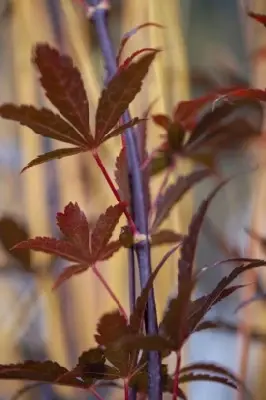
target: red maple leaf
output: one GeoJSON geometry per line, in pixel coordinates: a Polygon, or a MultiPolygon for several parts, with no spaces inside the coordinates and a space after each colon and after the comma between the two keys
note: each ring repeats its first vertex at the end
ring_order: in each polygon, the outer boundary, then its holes
{"type": "Polygon", "coordinates": [[[65,237],[64,239],[59,239],[47,237],[37,237],[20,242],[13,248],[20,249],[29,249],[58,256],[75,263],[64,270],[59,276],[54,286],[55,287],[59,286],[62,282],[68,279],[73,275],[81,273],[97,262],[105,260],[111,257],[121,246],[118,240],[114,241],[110,241],[111,237],[124,209],[124,203],[108,207],[105,213],[101,214],[95,225],[89,224],[84,212],[80,208],[78,204],[70,202],[65,208],[63,212],[57,213],[57,225],[65,237]]]}

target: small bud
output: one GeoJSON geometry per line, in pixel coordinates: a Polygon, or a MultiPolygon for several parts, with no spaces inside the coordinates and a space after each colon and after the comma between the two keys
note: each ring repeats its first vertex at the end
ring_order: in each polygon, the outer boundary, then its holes
{"type": "Polygon", "coordinates": [[[131,231],[129,226],[123,226],[120,231],[119,240],[122,246],[126,248],[130,248],[133,246],[134,242],[134,238],[131,231]]]}

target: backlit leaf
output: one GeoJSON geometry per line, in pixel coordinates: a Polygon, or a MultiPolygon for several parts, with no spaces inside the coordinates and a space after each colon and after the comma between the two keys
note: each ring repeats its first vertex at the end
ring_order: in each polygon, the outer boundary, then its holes
{"type": "Polygon", "coordinates": [[[126,110],[137,94],[141,89],[143,80],[148,72],[149,68],[155,57],[158,51],[156,50],[147,54],[142,57],[137,61],[129,65],[127,68],[120,71],[110,80],[107,86],[103,91],[101,95],[96,113],[96,131],[95,135],[97,142],[100,142],[105,135],[118,123],[119,119],[126,110]]]}
{"type": "Polygon", "coordinates": [[[210,171],[206,170],[202,170],[198,171],[195,171],[186,176],[179,176],[174,184],[170,185],[166,190],[159,198],[157,204],[157,208],[154,221],[153,222],[151,230],[154,232],[168,216],[170,212],[176,203],[182,199],[182,198],[193,186],[209,176],[210,176],[210,171]]]}
{"type": "Polygon", "coordinates": [[[165,229],[166,230],[162,230],[155,233],[151,236],[151,246],[156,246],[166,244],[172,244],[180,242],[183,238],[183,235],[175,232],[174,231],[165,229]]]}
{"type": "Polygon", "coordinates": [[[32,106],[26,105],[17,106],[12,104],[5,104],[0,107],[0,115],[1,117],[9,120],[18,121],[21,125],[26,126],[33,130],[37,134],[67,143],[86,148],[87,145],[85,141],[74,128],[58,115],[49,110],[44,108],[38,109],[32,106]]]}
{"type": "MultiPolygon", "coordinates": [[[[36,237],[36,238],[23,241],[19,243],[12,248],[17,249],[30,249],[38,252],[42,252],[59,256],[66,259],[70,261],[79,262],[84,262],[89,261],[89,258],[84,257],[81,253],[73,244],[68,241],[64,240],[59,240],[54,238],[46,237],[36,237]]],[[[89,256],[89,250],[88,253],[89,256]]]]}
{"type": "Polygon", "coordinates": [[[11,250],[12,247],[19,242],[29,240],[29,235],[26,229],[20,224],[13,219],[7,216],[3,216],[0,220],[0,240],[2,245],[7,252],[16,259],[18,260],[22,268],[26,271],[31,272],[35,272],[31,262],[30,252],[29,249],[21,250],[17,250],[15,249],[11,250]]]}
{"type": "Polygon", "coordinates": [[[77,147],[73,147],[75,148],[65,148],[57,149],[47,153],[38,156],[26,165],[21,171],[22,172],[34,166],[40,165],[46,162],[51,161],[57,159],[59,159],[74,155],[81,153],[83,150],[77,147]]]}
{"type": "Polygon", "coordinates": [[[79,70],[74,66],[71,58],[66,55],[60,54],[58,50],[47,44],[38,44],[35,49],[33,56],[33,61],[40,73],[40,82],[45,90],[45,94],[51,102],[69,122],[71,122],[87,141],[91,138],[90,132],[89,109],[89,105],[83,82],[79,70]]]}

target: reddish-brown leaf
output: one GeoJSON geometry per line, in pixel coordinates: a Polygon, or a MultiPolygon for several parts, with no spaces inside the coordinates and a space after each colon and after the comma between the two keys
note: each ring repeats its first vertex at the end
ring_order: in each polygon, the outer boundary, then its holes
{"type": "Polygon", "coordinates": [[[35,271],[31,263],[30,253],[29,249],[21,250],[9,250],[19,242],[24,241],[29,239],[29,235],[27,231],[23,226],[18,223],[13,219],[7,216],[3,216],[0,220],[0,239],[1,243],[5,250],[9,253],[16,259],[17,259],[24,270],[30,272],[35,272],[35,271]]]}
{"type": "Polygon", "coordinates": [[[162,114],[154,114],[156,115],[152,115],[152,119],[154,123],[160,126],[165,130],[167,131],[170,127],[172,122],[170,117],[166,115],[162,114]]]}
{"type": "Polygon", "coordinates": [[[72,148],[65,148],[57,149],[47,153],[38,156],[26,165],[21,171],[21,173],[34,166],[40,165],[46,162],[54,160],[63,158],[81,153],[84,151],[80,148],[76,147],[72,148]]]}
{"type": "Polygon", "coordinates": [[[149,68],[155,57],[158,51],[159,50],[155,50],[147,54],[142,57],[137,61],[129,65],[127,68],[120,71],[110,80],[107,86],[102,93],[98,105],[96,113],[96,131],[95,135],[97,142],[100,142],[105,135],[118,123],[119,119],[126,110],[137,94],[141,89],[143,80],[148,72],[149,68]]]}
{"type": "Polygon", "coordinates": [[[177,178],[176,183],[170,185],[167,189],[159,198],[157,204],[157,208],[154,221],[152,225],[151,231],[153,232],[157,230],[157,229],[169,214],[175,204],[182,199],[182,198],[193,186],[209,176],[210,176],[210,171],[206,170],[201,170],[199,171],[195,171],[190,174],[186,176],[181,176],[177,178]]]}
{"type": "Polygon", "coordinates": [[[252,12],[248,12],[248,16],[252,18],[258,22],[262,24],[266,27],[266,15],[264,14],[260,14],[252,12]]]}
{"type": "Polygon", "coordinates": [[[57,363],[52,361],[46,361],[42,362],[34,361],[25,361],[27,362],[16,364],[4,365],[0,365],[0,379],[9,380],[15,380],[36,381],[73,387],[84,388],[88,386],[88,383],[86,385],[68,370],[57,363]]]}
{"type": "Polygon", "coordinates": [[[111,238],[114,231],[124,210],[124,204],[119,203],[114,206],[108,207],[105,213],[101,214],[97,221],[92,234],[91,243],[91,247],[95,260],[100,259],[103,252],[105,252],[105,247],[108,243],[111,238]]]}
{"type": "Polygon", "coordinates": [[[121,244],[119,240],[115,240],[108,243],[103,249],[100,255],[100,260],[103,261],[108,259],[116,252],[121,248],[121,244]]]}
{"type": "Polygon", "coordinates": [[[149,22],[140,25],[128,32],[124,35],[121,41],[116,59],[117,66],[119,66],[120,65],[121,57],[123,50],[126,44],[131,37],[136,34],[139,30],[144,28],[147,27],[153,27],[162,28],[164,27],[160,24],[151,22],[149,22]]]}
{"type": "Polygon", "coordinates": [[[95,336],[96,341],[99,345],[107,347],[111,344],[122,338],[128,334],[129,334],[129,331],[125,317],[118,311],[120,310],[115,310],[115,311],[104,314],[100,319],[97,325],[97,333],[95,336]]]}
{"type": "Polygon", "coordinates": [[[64,209],[64,213],[58,212],[56,217],[58,226],[62,233],[74,244],[78,247],[84,250],[89,251],[90,246],[90,242],[91,228],[88,223],[85,213],[79,207],[78,203],[74,203],[70,202],[64,209]]]}
{"type": "Polygon", "coordinates": [[[69,122],[71,122],[87,141],[91,141],[89,114],[89,105],[83,82],[79,70],[73,65],[73,61],[69,56],[60,54],[58,50],[49,46],[48,44],[37,44],[33,57],[33,61],[37,67],[40,73],[40,81],[45,91],[46,95],[51,102],[69,122]]]}
{"type": "Polygon", "coordinates": [[[151,239],[151,246],[156,246],[166,244],[172,244],[180,242],[183,238],[184,236],[181,234],[174,232],[175,231],[165,229],[152,234],[151,239]]]}
{"type": "Polygon", "coordinates": [[[122,125],[115,129],[105,136],[101,142],[101,143],[105,142],[110,139],[119,135],[120,135],[129,128],[130,128],[142,122],[143,120],[143,119],[136,118],[134,118],[128,122],[122,125]]]}
{"type": "Polygon", "coordinates": [[[140,295],[136,301],[135,307],[130,317],[130,327],[131,331],[135,333],[139,333],[141,328],[142,320],[143,322],[144,315],[148,300],[149,294],[151,289],[152,291],[154,281],[162,267],[172,254],[179,248],[179,244],[171,249],[164,255],[162,259],[153,271],[150,276],[145,287],[143,289],[140,295]]]}
{"type": "Polygon", "coordinates": [[[81,147],[86,148],[87,144],[85,140],[79,134],[74,128],[58,115],[49,110],[44,108],[38,109],[32,106],[26,105],[17,106],[12,104],[5,104],[0,107],[0,117],[10,120],[17,121],[21,124],[28,127],[41,136],[47,137],[61,141],[81,147]]]}
{"type": "Polygon", "coordinates": [[[61,274],[57,277],[55,282],[53,286],[53,290],[57,289],[59,286],[67,280],[68,280],[73,276],[81,273],[85,271],[89,268],[89,265],[83,264],[85,265],[79,264],[75,264],[65,268],[61,274]]]}
{"type": "Polygon", "coordinates": [[[90,262],[89,253],[89,248],[88,251],[88,257],[84,257],[81,253],[79,249],[76,248],[73,244],[68,241],[64,240],[58,240],[54,238],[46,237],[35,237],[37,238],[27,240],[19,243],[12,248],[17,249],[30,249],[38,252],[42,252],[58,256],[66,259],[70,261],[79,263],[86,262],[90,262]]]}
{"type": "Polygon", "coordinates": [[[115,179],[118,186],[118,188],[119,194],[122,199],[129,204],[130,204],[130,195],[128,177],[128,169],[126,155],[126,149],[122,148],[116,160],[115,168],[115,179]]]}

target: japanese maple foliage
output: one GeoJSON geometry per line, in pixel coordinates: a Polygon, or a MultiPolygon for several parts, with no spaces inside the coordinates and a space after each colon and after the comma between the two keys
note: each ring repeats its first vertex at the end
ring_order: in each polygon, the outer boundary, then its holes
{"type": "MultiPolygon", "coordinates": [[[[217,323],[206,319],[206,314],[217,304],[245,285],[233,284],[237,277],[247,270],[265,266],[265,260],[236,257],[215,263],[211,268],[226,262],[232,262],[238,264],[209,293],[194,299],[192,295],[198,280],[204,276],[204,271],[197,275],[193,272],[197,244],[203,222],[213,199],[229,180],[222,181],[202,202],[192,218],[186,235],[160,227],[176,205],[190,189],[213,174],[216,154],[222,148],[228,148],[245,143],[257,134],[261,124],[266,91],[243,87],[222,89],[194,100],[179,102],[174,109],[172,116],[161,114],[152,115],[153,122],[164,130],[163,141],[160,147],[149,153],[147,146],[147,121],[152,111],[152,104],[142,115],[121,123],[128,107],[140,90],[151,65],[159,53],[158,49],[143,48],[130,55],[121,63],[121,55],[129,38],[141,28],[163,28],[158,24],[149,22],[138,27],[123,37],[116,59],[117,72],[108,81],[100,96],[95,116],[95,132],[91,131],[89,103],[80,72],[70,57],[47,44],[37,44],[34,50],[32,61],[38,71],[40,83],[46,95],[57,111],[26,105],[3,104],[0,108],[0,114],[3,118],[15,121],[30,128],[36,134],[63,142],[73,147],[64,147],[41,155],[29,162],[24,170],[51,160],[86,152],[93,156],[115,197],[117,203],[109,206],[93,224],[76,203],[70,202],[56,217],[61,236],[57,238],[40,236],[30,239],[25,229],[6,217],[0,221],[0,230],[12,230],[17,238],[17,243],[7,234],[0,234],[3,245],[23,265],[24,269],[33,270],[30,260],[30,250],[43,252],[65,259],[70,263],[56,279],[54,288],[77,275],[91,268],[115,302],[114,310],[101,316],[96,327],[94,347],[83,352],[72,369],[68,369],[51,360],[42,362],[34,361],[0,366],[0,379],[17,379],[69,386],[86,390],[101,398],[95,389],[103,383],[124,389],[125,399],[135,400],[138,394],[153,400],[161,400],[164,392],[172,393],[172,399],[188,399],[181,384],[194,381],[210,381],[222,384],[234,389],[243,388],[249,396],[249,391],[236,375],[226,368],[212,363],[198,362],[181,367],[181,350],[192,334],[207,329],[215,328],[217,323]],[[132,300],[131,313],[127,312],[97,268],[98,264],[109,259],[123,246],[137,253],[140,248],[148,260],[150,248],[162,244],[172,245],[159,263],[148,276],[137,298],[132,300]],[[179,248],[180,252],[177,262],[177,293],[169,302],[159,324],[149,304],[154,281],[166,262],[179,248]],[[135,136],[132,143],[123,140],[115,165],[115,181],[111,178],[98,153],[98,148],[106,141],[124,133],[135,136]],[[137,208],[132,207],[132,175],[137,171],[141,175],[147,233],[139,232],[136,226],[137,208]],[[169,176],[182,157],[189,158],[204,167],[185,176],[179,174],[175,182],[168,185],[169,176]],[[246,105],[257,112],[257,127],[251,126],[245,119],[229,120],[235,110],[246,105]],[[151,196],[149,186],[153,175],[165,170],[165,178],[154,200],[151,196]],[[173,351],[176,355],[176,365],[174,373],[169,373],[165,359],[173,351]],[[133,151],[137,164],[130,170],[128,160],[133,151]],[[120,218],[124,212],[128,225],[119,226],[120,218]],[[121,232],[116,239],[112,237],[118,225],[121,232]],[[151,321],[154,327],[153,335],[147,330],[151,321]],[[150,354],[160,355],[151,362],[150,354]],[[128,130],[135,126],[137,130],[128,130]],[[152,382],[155,376],[158,382],[152,382]]],[[[249,13],[251,17],[265,25],[266,16],[249,13]]],[[[103,8],[98,14],[104,30],[105,22],[103,8]]],[[[139,270],[146,268],[143,257],[139,257],[139,270]]]]}

